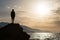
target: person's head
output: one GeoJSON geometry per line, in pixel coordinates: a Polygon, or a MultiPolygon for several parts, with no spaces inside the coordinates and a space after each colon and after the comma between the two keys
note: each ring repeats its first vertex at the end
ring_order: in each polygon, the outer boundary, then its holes
{"type": "Polygon", "coordinates": [[[14,9],[12,9],[12,12],[14,12],[14,9]]]}

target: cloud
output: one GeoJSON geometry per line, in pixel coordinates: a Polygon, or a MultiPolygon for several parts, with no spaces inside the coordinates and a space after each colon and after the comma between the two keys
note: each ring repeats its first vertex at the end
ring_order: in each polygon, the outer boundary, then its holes
{"type": "Polygon", "coordinates": [[[54,24],[58,27],[60,27],[60,21],[55,21],[54,24]]]}
{"type": "Polygon", "coordinates": [[[21,7],[20,6],[22,2],[22,0],[0,0],[0,17],[5,17],[5,16],[9,17],[10,15],[10,11],[11,13],[12,8],[20,9],[21,7]]]}
{"type": "Polygon", "coordinates": [[[55,10],[56,14],[60,15],[60,6],[59,8],[57,8],[56,12],[55,10]]]}
{"type": "Polygon", "coordinates": [[[11,22],[11,21],[10,17],[0,17],[0,22],[11,22]]]}
{"type": "Polygon", "coordinates": [[[56,27],[60,27],[60,7],[59,7],[52,12],[55,14],[54,23],[56,27]]]}

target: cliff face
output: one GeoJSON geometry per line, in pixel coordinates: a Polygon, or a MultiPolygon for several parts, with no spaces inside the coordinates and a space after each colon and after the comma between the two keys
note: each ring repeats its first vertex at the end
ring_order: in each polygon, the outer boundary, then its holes
{"type": "Polygon", "coordinates": [[[9,24],[4,27],[0,29],[0,39],[3,40],[29,40],[30,36],[25,32],[24,32],[22,27],[18,24],[9,24]]]}

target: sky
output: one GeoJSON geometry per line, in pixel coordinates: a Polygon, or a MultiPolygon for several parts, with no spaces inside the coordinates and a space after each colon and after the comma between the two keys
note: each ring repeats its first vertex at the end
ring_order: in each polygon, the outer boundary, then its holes
{"type": "Polygon", "coordinates": [[[14,9],[16,14],[15,22],[18,23],[23,24],[21,25],[25,25],[29,27],[35,29],[44,30],[48,31],[46,30],[53,32],[60,32],[59,29],[60,31],[60,0],[0,0],[0,22],[11,22],[10,15],[12,9],[14,9]]]}

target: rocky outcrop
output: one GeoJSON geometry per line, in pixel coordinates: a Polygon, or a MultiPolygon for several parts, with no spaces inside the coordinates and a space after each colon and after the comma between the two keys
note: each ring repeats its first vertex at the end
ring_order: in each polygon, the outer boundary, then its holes
{"type": "Polygon", "coordinates": [[[22,27],[18,24],[11,24],[13,23],[9,24],[4,27],[0,29],[0,40],[29,40],[30,36],[31,35],[29,35],[25,32],[24,32],[22,27]]]}

